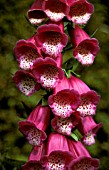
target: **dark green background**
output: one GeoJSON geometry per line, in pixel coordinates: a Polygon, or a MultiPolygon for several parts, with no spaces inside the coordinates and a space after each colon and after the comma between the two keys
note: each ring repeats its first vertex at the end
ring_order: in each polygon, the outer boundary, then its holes
{"type": "MultiPolygon", "coordinates": [[[[26,97],[19,92],[15,86],[12,79],[13,75],[18,68],[18,65],[15,58],[13,54],[13,49],[17,40],[22,39],[27,39],[34,34],[35,30],[27,21],[25,17],[26,13],[30,6],[34,1],[32,0],[0,0],[0,62],[0,134],[0,151],[1,149],[0,160],[1,160],[0,167],[3,170],[8,169],[15,170],[20,169],[20,165],[27,161],[27,159],[31,150],[31,146],[27,142],[20,132],[18,130],[18,121],[21,120],[20,115],[25,116],[25,110],[23,106],[22,102],[26,103],[30,108],[34,107],[37,103],[39,97],[40,99],[40,93],[36,98],[36,93],[31,97],[26,97]],[[24,162],[18,162],[22,160],[24,162]]],[[[103,122],[103,127],[99,131],[96,138],[96,143],[92,146],[88,148],[92,156],[99,158],[101,162],[100,169],[103,170],[109,170],[109,10],[107,7],[107,1],[93,0],[89,1],[94,4],[95,9],[94,13],[89,21],[85,27],[85,31],[91,36],[95,31],[94,37],[98,39],[100,47],[100,51],[95,60],[93,65],[88,67],[82,67],[80,64],[80,69],[78,69],[76,73],[81,74],[81,79],[92,89],[97,91],[101,95],[101,99],[97,108],[97,112],[95,117],[96,123],[103,122]]]]}

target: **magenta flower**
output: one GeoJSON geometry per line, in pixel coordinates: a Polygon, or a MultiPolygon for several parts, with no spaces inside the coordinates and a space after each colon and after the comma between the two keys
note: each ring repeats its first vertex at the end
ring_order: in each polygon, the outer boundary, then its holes
{"type": "Polygon", "coordinates": [[[83,81],[78,78],[77,78],[73,76],[71,76],[69,80],[73,89],[77,91],[78,91],[78,92],[80,95],[81,101],[79,107],[78,106],[77,111],[79,111],[81,116],[93,115],[96,113],[96,108],[100,99],[100,97],[95,91],[91,90],[90,89],[83,81]]]}
{"type": "Polygon", "coordinates": [[[102,127],[102,123],[96,124],[92,117],[91,116],[87,116],[87,117],[81,119],[81,120],[78,125],[77,124],[78,129],[83,136],[82,139],[83,143],[85,143],[87,145],[91,145],[95,143],[95,139],[93,138],[97,135],[96,134],[101,127],[102,127]]]}
{"type": "Polygon", "coordinates": [[[90,3],[86,0],[67,0],[67,2],[70,8],[69,14],[67,16],[68,19],[77,24],[81,24],[79,25],[85,24],[87,23],[91,16],[94,11],[94,7],[93,4],[90,3]]]}
{"type": "Polygon", "coordinates": [[[95,56],[96,56],[99,50],[99,45],[97,39],[93,38],[90,38],[89,36],[83,29],[76,25],[74,29],[72,29],[70,33],[71,39],[73,46],[74,49],[73,52],[74,57],[82,64],[88,66],[86,65],[90,65],[93,64],[95,56]]]}
{"type": "Polygon", "coordinates": [[[30,154],[27,162],[22,166],[22,170],[28,170],[32,169],[43,170],[45,169],[42,165],[40,160],[41,158],[44,154],[44,147],[45,147],[43,143],[41,144],[43,145],[34,147],[33,148],[30,154]]]}
{"type": "Polygon", "coordinates": [[[40,50],[36,47],[35,43],[34,36],[32,37],[27,40],[19,40],[16,44],[15,48],[14,49],[14,53],[19,64],[19,67],[22,69],[27,70],[31,69],[33,65],[37,59],[37,58],[42,57],[40,53],[40,50]]]}
{"type": "Polygon", "coordinates": [[[17,70],[13,78],[16,85],[21,92],[27,96],[29,96],[33,94],[33,93],[41,88],[40,84],[36,82],[35,77],[30,73],[22,70],[18,70],[18,72],[17,70]]]}
{"type": "Polygon", "coordinates": [[[51,108],[53,113],[58,116],[64,118],[68,117],[76,110],[80,103],[80,97],[77,91],[73,90],[65,89],[66,90],[62,90],[55,94],[49,96],[48,101],[48,103],[51,108]]]}
{"type": "Polygon", "coordinates": [[[58,53],[61,53],[63,49],[66,45],[68,41],[68,37],[62,30],[59,25],[55,24],[45,24],[43,25],[38,27],[36,36],[35,37],[36,42],[37,46],[41,48],[42,50],[42,52],[55,58],[60,54],[58,53]]]}
{"type": "Polygon", "coordinates": [[[80,116],[79,112],[78,112],[73,113],[70,117],[64,118],[63,118],[56,116],[52,119],[51,124],[53,128],[56,132],[61,133],[61,134],[70,136],[71,134],[72,129],[78,124],[80,120],[80,116]]]}
{"type": "Polygon", "coordinates": [[[69,150],[70,150],[73,156],[73,159],[70,165],[68,170],[84,170],[82,169],[87,170],[97,170],[99,168],[99,164],[100,164],[98,159],[94,158],[91,158],[90,154],[89,153],[86,148],[82,145],[82,143],[78,141],[79,142],[76,142],[72,140],[68,139],[69,150]]]}
{"type": "Polygon", "coordinates": [[[70,163],[73,158],[71,152],[69,152],[68,144],[66,139],[65,136],[55,133],[51,133],[48,138],[47,143],[47,147],[46,156],[43,156],[41,161],[43,165],[46,168],[44,169],[51,170],[67,170],[67,166],[68,167],[70,163]]]}
{"type": "Polygon", "coordinates": [[[46,129],[49,123],[50,113],[50,108],[47,106],[43,107],[40,103],[30,114],[27,120],[25,121],[19,121],[19,129],[21,133],[25,136],[29,143],[30,144],[34,146],[40,146],[42,143],[46,138],[47,137],[45,132],[44,132],[46,129]]]}
{"type": "Polygon", "coordinates": [[[77,111],[79,111],[81,115],[82,116],[84,116],[82,117],[89,115],[87,116],[91,115],[94,115],[96,112],[96,108],[100,99],[100,96],[98,95],[97,94],[95,91],[91,90],[89,92],[81,94],[81,102],[78,108],[77,107],[77,111]]]}
{"type": "Polygon", "coordinates": [[[43,10],[42,7],[43,1],[45,0],[36,0],[32,5],[28,11],[27,13],[29,20],[31,23],[32,24],[38,25],[39,24],[45,20],[46,19],[46,15],[43,10]]]}
{"type": "Polygon", "coordinates": [[[70,8],[66,5],[65,0],[45,0],[43,4],[43,9],[46,14],[50,19],[51,20],[57,22],[61,20],[62,20],[63,17],[67,15],[68,15],[69,9],[70,8]]]}
{"type": "Polygon", "coordinates": [[[37,81],[37,82],[41,83],[42,86],[47,89],[51,89],[55,87],[59,81],[63,78],[63,74],[64,74],[62,69],[58,67],[57,66],[56,62],[52,59],[48,57],[47,57],[44,59],[41,58],[37,59],[36,63],[35,63],[32,71],[34,76],[36,77],[37,81]]]}

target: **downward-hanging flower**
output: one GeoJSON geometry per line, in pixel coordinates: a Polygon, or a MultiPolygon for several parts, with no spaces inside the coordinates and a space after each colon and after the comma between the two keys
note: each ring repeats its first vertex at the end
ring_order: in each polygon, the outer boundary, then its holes
{"type": "Polygon", "coordinates": [[[30,170],[30,169],[34,170],[35,169],[40,170],[44,170],[45,169],[42,165],[41,161],[40,160],[43,155],[45,155],[44,150],[45,152],[45,146],[43,142],[41,146],[37,146],[33,147],[33,148],[30,154],[27,162],[23,165],[22,166],[22,170],[30,170]]]}
{"type": "Polygon", "coordinates": [[[55,24],[45,24],[43,25],[38,27],[36,37],[35,35],[36,45],[41,48],[42,52],[51,56],[52,57],[56,58],[59,54],[60,53],[61,53],[63,49],[66,45],[68,41],[68,37],[62,30],[59,25],[55,24]]]}
{"type": "Polygon", "coordinates": [[[65,89],[66,90],[62,90],[56,93],[57,94],[50,95],[48,99],[48,103],[51,108],[53,113],[58,116],[64,118],[69,117],[78,107],[80,103],[80,97],[77,91],[73,90],[65,89]]]}
{"type": "Polygon", "coordinates": [[[61,133],[61,134],[70,136],[71,134],[72,129],[78,124],[80,120],[80,116],[79,112],[74,112],[73,115],[69,116],[71,117],[63,118],[56,116],[52,119],[51,124],[53,128],[56,132],[61,133]]]}
{"type": "Polygon", "coordinates": [[[100,97],[94,90],[90,90],[90,88],[81,80],[80,79],[73,76],[71,76],[69,80],[71,84],[70,84],[74,90],[75,89],[80,95],[81,101],[79,107],[78,106],[77,111],[79,111],[81,116],[83,117],[89,115],[94,115],[96,112],[96,108],[100,99],[100,97]]]}
{"type": "Polygon", "coordinates": [[[37,58],[42,57],[40,53],[40,50],[36,47],[35,43],[34,36],[32,37],[27,40],[19,40],[16,44],[16,45],[14,49],[14,53],[19,64],[19,67],[22,69],[27,70],[32,69],[33,64],[34,64],[37,59],[37,58]]]}
{"type": "Polygon", "coordinates": [[[83,29],[76,25],[74,29],[71,30],[70,35],[74,50],[73,51],[73,56],[82,64],[87,66],[93,64],[95,56],[96,56],[99,50],[99,45],[97,39],[93,38],[90,38],[89,36],[83,29]]]}
{"type": "Polygon", "coordinates": [[[61,20],[62,20],[63,17],[67,15],[69,11],[69,7],[66,5],[65,0],[45,0],[43,4],[43,9],[46,14],[50,19],[51,20],[57,22],[61,20]]]}
{"type": "Polygon", "coordinates": [[[76,142],[70,139],[68,139],[69,150],[72,154],[73,155],[73,159],[70,165],[68,170],[98,170],[99,166],[99,164],[100,164],[98,159],[94,158],[92,158],[87,150],[82,144],[82,143],[78,141],[79,142],[76,142]]]}
{"type": "Polygon", "coordinates": [[[19,121],[19,129],[21,133],[25,136],[29,143],[30,144],[34,146],[40,146],[42,143],[46,138],[47,137],[45,132],[44,132],[46,129],[49,123],[50,113],[50,108],[47,106],[42,106],[40,103],[30,114],[26,121],[19,121]]]}
{"type": "Polygon", "coordinates": [[[96,134],[101,127],[102,127],[102,123],[96,124],[96,123],[91,116],[87,116],[87,117],[81,119],[81,120],[78,125],[77,124],[78,129],[83,136],[82,138],[82,142],[87,145],[91,145],[95,143],[95,139],[93,138],[97,135],[96,134]]]}
{"type": "Polygon", "coordinates": [[[47,89],[51,89],[55,87],[59,81],[63,78],[63,74],[64,74],[62,69],[58,67],[57,66],[56,62],[52,59],[48,57],[47,57],[44,59],[41,58],[37,59],[37,60],[33,67],[33,68],[32,72],[36,79],[37,79],[37,83],[38,81],[43,87],[47,89]]]}
{"type": "Polygon", "coordinates": [[[46,15],[42,8],[42,5],[44,0],[36,0],[32,5],[30,8],[27,13],[29,20],[31,23],[32,24],[33,24],[37,25],[41,23],[46,19],[46,15]]]}
{"type": "Polygon", "coordinates": [[[87,23],[91,16],[94,11],[94,7],[93,4],[90,3],[86,0],[67,0],[67,2],[70,8],[69,14],[67,16],[68,19],[77,24],[81,24],[79,25],[85,24],[87,23]]]}
{"type": "Polygon", "coordinates": [[[68,167],[70,163],[73,158],[71,152],[69,152],[68,144],[66,139],[65,136],[61,135],[57,133],[51,133],[48,138],[47,143],[46,155],[42,157],[41,161],[43,165],[46,168],[44,169],[51,170],[67,170],[67,166],[68,167]]]}
{"type": "Polygon", "coordinates": [[[41,87],[39,83],[37,83],[35,77],[30,73],[23,70],[20,70],[16,71],[16,72],[13,78],[16,85],[21,92],[27,96],[33,95],[32,94],[36,91],[38,91],[41,87]]]}

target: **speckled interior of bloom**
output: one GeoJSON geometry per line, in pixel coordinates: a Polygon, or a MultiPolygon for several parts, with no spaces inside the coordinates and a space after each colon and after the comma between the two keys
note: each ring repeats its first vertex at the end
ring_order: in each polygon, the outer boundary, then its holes
{"type": "Polygon", "coordinates": [[[94,59],[93,51],[94,47],[91,43],[83,42],[85,43],[80,43],[77,48],[77,50],[76,48],[77,53],[75,57],[84,65],[89,65],[93,63],[94,59]]]}
{"type": "Polygon", "coordinates": [[[42,51],[46,54],[50,55],[50,56],[54,55],[53,56],[57,57],[57,55],[61,52],[63,47],[61,43],[61,41],[62,35],[58,32],[49,31],[49,32],[42,33],[44,34],[41,36],[46,37],[43,39],[45,39],[43,43],[43,46],[42,51]]]}
{"type": "Polygon", "coordinates": [[[26,137],[29,143],[30,144],[34,146],[39,146],[40,145],[42,141],[41,140],[41,131],[36,128],[31,128],[29,132],[28,133],[27,137],[26,137]]]}
{"type": "Polygon", "coordinates": [[[92,102],[91,98],[88,98],[87,95],[83,95],[81,98],[81,103],[79,107],[78,106],[77,111],[79,111],[81,115],[81,116],[85,116],[94,115],[96,110],[96,105],[92,102]]]}
{"type": "Polygon", "coordinates": [[[70,135],[71,133],[72,127],[73,127],[71,118],[58,118],[57,123],[57,130],[58,132],[66,135],[70,135]]]}
{"type": "Polygon", "coordinates": [[[47,168],[47,170],[65,170],[65,161],[63,156],[61,155],[63,154],[57,153],[53,153],[52,155],[51,153],[48,159],[47,168]]]}
{"type": "Polygon", "coordinates": [[[58,21],[62,19],[65,15],[64,13],[65,9],[65,4],[61,2],[58,0],[50,0],[46,2],[46,7],[45,12],[48,17],[52,20],[57,22],[58,21]]]}
{"type": "Polygon", "coordinates": [[[78,4],[76,4],[71,6],[69,15],[70,15],[72,22],[74,22],[78,24],[83,24],[87,23],[87,22],[89,19],[91,15],[91,14],[87,12],[87,9],[85,4],[84,3],[80,4],[82,3],[78,4]]]}
{"type": "Polygon", "coordinates": [[[53,107],[54,114],[58,115],[59,116],[64,118],[65,117],[69,117],[72,112],[71,105],[71,101],[68,95],[59,93],[58,94],[54,96],[54,100],[53,107]]]}
{"type": "Polygon", "coordinates": [[[32,24],[39,24],[45,20],[45,13],[43,11],[39,10],[32,10],[34,11],[30,11],[28,17],[29,15],[29,20],[31,23],[32,24]]]}
{"type": "Polygon", "coordinates": [[[83,159],[79,161],[73,166],[72,165],[72,170],[94,170],[95,169],[91,164],[91,160],[85,159],[83,159]]]}
{"type": "Polygon", "coordinates": [[[92,133],[89,134],[84,136],[82,140],[84,144],[85,144],[89,146],[95,143],[95,141],[94,137],[92,133]]]}
{"type": "Polygon", "coordinates": [[[20,68],[24,69],[25,70],[26,70],[30,69],[31,65],[32,67],[35,61],[39,56],[38,52],[36,52],[38,51],[33,48],[29,47],[25,47],[24,49],[24,46],[20,53],[21,57],[19,58],[19,62],[20,68]]]}
{"type": "Polygon", "coordinates": [[[44,88],[54,88],[58,79],[58,70],[55,66],[49,65],[47,65],[47,66],[40,78],[40,82],[44,88]]]}
{"type": "Polygon", "coordinates": [[[27,167],[26,166],[25,170],[44,170],[44,169],[40,163],[35,163],[31,164],[27,167]]]}
{"type": "Polygon", "coordinates": [[[26,76],[25,77],[25,78],[20,81],[20,79],[18,85],[20,91],[26,95],[32,94],[35,90],[35,87],[36,83],[34,79],[28,75],[26,76]]]}

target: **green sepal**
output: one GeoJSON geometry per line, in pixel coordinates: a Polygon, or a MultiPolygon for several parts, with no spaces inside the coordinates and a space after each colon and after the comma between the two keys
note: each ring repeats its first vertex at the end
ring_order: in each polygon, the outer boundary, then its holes
{"type": "Polygon", "coordinates": [[[78,141],[79,140],[76,134],[75,133],[71,133],[71,137],[76,141],[78,141]]]}

